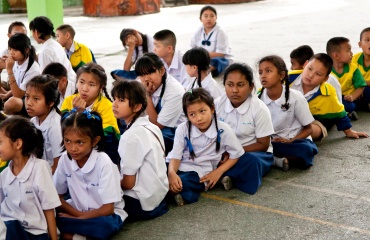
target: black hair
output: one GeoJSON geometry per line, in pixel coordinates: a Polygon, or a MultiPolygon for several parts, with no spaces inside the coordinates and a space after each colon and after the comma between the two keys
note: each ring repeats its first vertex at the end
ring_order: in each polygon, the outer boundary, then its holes
{"type": "Polygon", "coordinates": [[[18,26],[20,27],[24,27],[26,30],[26,27],[23,22],[17,21],[15,21],[11,23],[8,28],[8,34],[12,34],[11,33],[14,27],[18,26]]]}
{"type": "Polygon", "coordinates": [[[361,42],[364,33],[366,32],[370,32],[370,27],[366,27],[368,28],[363,29],[360,34],[360,40],[361,42]]]}
{"type": "Polygon", "coordinates": [[[314,54],[314,53],[311,47],[307,45],[302,45],[295,49],[290,53],[290,58],[297,60],[297,61],[300,65],[304,65],[305,62],[311,58],[314,54]]]}
{"type": "Polygon", "coordinates": [[[29,24],[29,29],[32,31],[37,30],[40,35],[38,37],[43,40],[44,40],[49,36],[55,37],[54,28],[53,24],[50,19],[45,16],[37,16],[39,17],[35,17],[29,24]]]}
{"type": "Polygon", "coordinates": [[[326,49],[327,54],[330,55],[334,52],[339,52],[341,49],[341,44],[350,42],[349,41],[349,39],[344,37],[336,37],[332,38],[327,42],[326,49]]]}
{"type": "MultiPolygon", "coordinates": [[[[26,88],[27,90],[29,87],[34,88],[39,91],[43,94],[45,98],[45,102],[47,106],[52,103],[53,103],[52,109],[53,108],[59,113],[57,114],[61,114],[60,109],[59,111],[58,105],[60,101],[60,94],[58,90],[58,82],[53,76],[46,74],[44,75],[39,75],[34,77],[27,83],[26,88]]],[[[26,97],[27,99],[27,94],[26,97]]]]}
{"type": "Polygon", "coordinates": [[[250,86],[254,86],[253,75],[253,71],[251,67],[246,64],[242,63],[233,63],[226,68],[225,71],[223,79],[223,84],[225,85],[228,75],[233,72],[238,72],[242,74],[248,82],[250,86]]]}
{"type": "Polygon", "coordinates": [[[140,57],[135,65],[135,73],[139,76],[141,76],[151,74],[162,69],[163,69],[164,73],[161,83],[162,83],[162,89],[160,95],[160,100],[163,96],[165,91],[166,85],[167,74],[163,63],[159,57],[156,54],[152,53],[147,53],[140,57]]]}
{"type": "Polygon", "coordinates": [[[8,48],[16,49],[17,50],[21,52],[25,59],[29,58],[27,67],[24,75],[20,82],[23,82],[23,80],[27,72],[31,67],[35,61],[36,59],[36,52],[35,48],[31,45],[31,42],[28,36],[22,33],[17,33],[15,34],[9,38],[8,43],[8,48]]]}
{"type": "Polygon", "coordinates": [[[327,76],[331,73],[333,66],[333,61],[331,57],[327,54],[323,53],[318,53],[311,57],[309,61],[311,61],[315,59],[321,62],[327,70],[326,75],[327,76]]]}
{"type": "Polygon", "coordinates": [[[175,51],[176,45],[176,38],[175,33],[170,30],[166,29],[164,30],[158,31],[158,32],[154,34],[153,39],[157,40],[158,41],[164,42],[167,47],[169,45],[172,46],[175,51]]]}
{"type": "Polygon", "coordinates": [[[44,69],[42,73],[43,74],[48,74],[53,76],[59,79],[60,78],[64,77],[68,78],[68,74],[66,69],[61,63],[57,62],[51,62],[53,63],[49,63],[44,69]]]}
{"type": "Polygon", "coordinates": [[[64,33],[62,34],[68,33],[66,32],[70,33],[72,39],[74,39],[75,35],[75,31],[71,25],[67,24],[63,24],[59,26],[56,30],[56,31],[60,31],[64,33]]]}
{"type": "MultiPolygon", "coordinates": [[[[129,28],[125,28],[127,29],[123,29],[120,34],[120,39],[124,47],[126,48],[126,40],[129,36],[134,35],[136,30],[129,28]]],[[[143,43],[142,41],[143,54],[144,53],[148,53],[148,41],[146,35],[142,34],[141,32],[137,31],[137,33],[141,35],[143,43]]],[[[135,48],[136,58],[134,62],[136,62],[136,61],[138,57],[138,48],[136,45],[135,48]]]]}
{"type": "MultiPolygon", "coordinates": [[[[284,74],[284,78],[281,81],[281,83],[285,82],[285,104],[282,104],[281,107],[282,109],[287,110],[289,109],[290,105],[288,102],[289,100],[289,95],[290,91],[289,88],[288,71],[286,65],[284,61],[280,56],[274,55],[270,55],[262,58],[258,63],[259,65],[263,62],[269,62],[273,64],[277,69],[279,74],[284,74]]],[[[260,98],[264,90],[264,88],[262,88],[260,94],[257,96],[260,98]]]]}
{"type": "Polygon", "coordinates": [[[131,122],[127,126],[126,130],[128,130],[136,120],[136,119],[144,113],[146,109],[147,105],[146,91],[144,87],[141,83],[137,81],[132,81],[118,80],[113,83],[113,89],[111,90],[111,94],[113,98],[114,99],[118,98],[123,99],[127,99],[129,102],[129,106],[132,110],[135,106],[135,105],[142,104],[141,108],[135,115],[131,122]]]}
{"type": "MultiPolygon", "coordinates": [[[[69,112],[65,112],[62,117],[61,123],[62,133],[63,139],[61,144],[63,147],[63,151],[66,150],[64,144],[64,137],[69,131],[73,131],[77,134],[81,136],[88,136],[91,140],[93,142],[95,138],[99,136],[101,138],[97,145],[97,151],[105,151],[105,138],[103,128],[102,118],[98,112],[86,110],[82,112],[73,111],[69,112]]],[[[67,156],[71,159],[70,155],[67,156]]]]}
{"type": "Polygon", "coordinates": [[[96,63],[92,62],[89,63],[84,65],[78,69],[77,74],[77,81],[82,73],[88,73],[92,75],[99,83],[107,99],[111,101],[112,103],[112,101],[108,93],[106,88],[107,84],[107,76],[103,67],[100,65],[96,63]]]}
{"type": "MultiPolygon", "coordinates": [[[[203,71],[207,71],[210,67],[210,57],[208,51],[201,47],[194,47],[186,52],[183,56],[182,60],[185,65],[193,65],[197,66],[198,70],[198,76],[196,80],[199,87],[202,87],[201,82],[201,72],[203,71]]],[[[194,87],[195,81],[193,82],[192,88],[194,87]]]]}
{"type": "Polygon", "coordinates": [[[208,6],[204,6],[201,10],[200,13],[200,17],[201,17],[204,11],[209,10],[213,12],[214,12],[214,13],[217,17],[217,12],[215,8],[209,5],[206,5],[208,6]]]}
{"type": "Polygon", "coordinates": [[[25,118],[20,116],[15,115],[1,122],[0,127],[0,131],[3,131],[8,138],[14,143],[17,139],[21,139],[23,143],[21,152],[23,156],[34,155],[38,158],[42,158],[43,154],[44,146],[44,139],[41,131],[35,127],[35,125],[25,118]]]}
{"type": "MultiPolygon", "coordinates": [[[[202,102],[204,103],[212,109],[214,110],[214,118],[217,135],[219,131],[216,112],[214,104],[214,100],[213,98],[208,91],[202,88],[197,88],[187,91],[183,96],[182,103],[183,107],[183,111],[188,119],[187,107],[195,103],[199,103],[202,102]]],[[[188,120],[188,136],[189,142],[191,139],[191,122],[192,121],[188,120]]],[[[216,152],[218,152],[220,148],[220,142],[216,140],[216,152]]],[[[190,152],[190,157],[195,158],[196,157],[194,151],[194,150],[190,152]]]]}

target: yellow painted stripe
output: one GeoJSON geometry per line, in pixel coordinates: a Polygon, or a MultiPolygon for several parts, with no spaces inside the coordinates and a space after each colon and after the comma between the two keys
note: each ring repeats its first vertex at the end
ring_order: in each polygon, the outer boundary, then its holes
{"type": "Polygon", "coordinates": [[[267,207],[263,206],[235,200],[230,199],[213,195],[206,193],[202,193],[202,196],[207,198],[225,202],[250,208],[251,208],[267,212],[278,214],[283,216],[290,217],[315,223],[327,226],[344,229],[344,230],[348,230],[361,233],[363,234],[370,235],[370,230],[363,229],[346,225],[322,220],[304,216],[293,213],[280,210],[267,207]]]}

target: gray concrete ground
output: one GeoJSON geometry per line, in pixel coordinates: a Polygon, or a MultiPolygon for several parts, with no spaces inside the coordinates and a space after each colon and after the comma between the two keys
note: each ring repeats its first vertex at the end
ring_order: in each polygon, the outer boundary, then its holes
{"type": "MultiPolygon", "coordinates": [[[[155,220],[126,224],[122,230],[114,239],[318,239],[370,239],[370,172],[370,139],[353,140],[344,138],[344,133],[331,129],[329,138],[317,144],[320,152],[315,159],[315,165],[307,170],[293,169],[285,173],[278,169],[273,169],[264,177],[262,186],[253,197],[236,190],[225,192],[220,187],[203,194],[198,203],[179,207],[171,205],[167,214],[155,220]]],[[[357,45],[361,29],[370,26],[369,12],[370,4],[369,0],[305,1],[283,0],[267,0],[251,3],[223,5],[216,5],[218,12],[218,22],[229,34],[236,60],[248,63],[255,68],[255,62],[264,55],[274,53],[282,56],[289,65],[289,52],[301,44],[310,44],[315,52],[324,52],[327,39],[336,36],[346,36],[351,40],[354,52],[360,51],[357,45]]],[[[114,69],[121,68],[124,60],[119,34],[122,28],[127,27],[135,28],[145,33],[153,34],[159,30],[167,28],[172,30],[177,34],[179,50],[186,51],[189,47],[190,39],[194,31],[200,26],[199,17],[200,4],[170,8],[162,8],[160,13],[147,15],[107,18],[92,18],[81,16],[82,8],[70,8],[65,11],[65,22],[74,26],[77,32],[76,39],[88,45],[96,54],[98,62],[109,72],[114,69]]],[[[0,31],[4,34],[0,41],[0,47],[6,47],[6,33],[9,23],[15,20],[27,22],[26,15],[0,15],[0,31]]],[[[370,132],[369,113],[361,112],[359,121],[353,122],[353,129],[370,132]]]]}

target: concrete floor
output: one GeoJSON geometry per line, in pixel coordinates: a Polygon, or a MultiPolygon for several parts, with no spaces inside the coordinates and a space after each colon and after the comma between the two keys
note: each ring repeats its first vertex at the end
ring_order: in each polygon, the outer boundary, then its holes
{"type": "MultiPolygon", "coordinates": [[[[171,204],[169,213],[155,220],[126,224],[122,230],[114,239],[299,239],[370,239],[370,139],[346,139],[343,133],[332,129],[329,133],[329,138],[317,144],[320,152],[315,159],[315,165],[307,170],[293,169],[285,173],[278,169],[273,169],[264,177],[262,186],[253,197],[236,190],[226,192],[220,187],[203,194],[198,203],[179,207],[171,204]]],[[[255,68],[257,60],[267,54],[278,54],[284,58],[289,67],[289,54],[292,49],[307,43],[317,52],[324,52],[327,39],[336,36],[345,36],[351,40],[354,53],[359,51],[357,44],[361,29],[370,26],[369,10],[370,4],[369,0],[306,1],[284,0],[267,0],[242,4],[215,5],[218,12],[218,22],[229,34],[236,61],[246,62],[255,68]]],[[[92,18],[81,16],[82,8],[68,8],[65,12],[65,22],[74,26],[77,33],[76,40],[86,44],[93,50],[99,63],[109,72],[114,69],[121,68],[124,58],[119,37],[120,29],[131,27],[148,34],[167,28],[175,32],[178,39],[178,49],[185,51],[189,48],[190,40],[195,30],[200,26],[199,17],[200,4],[170,8],[162,8],[160,13],[147,15],[109,18],[92,18]]],[[[16,20],[27,22],[26,15],[0,15],[0,30],[4,37],[0,39],[0,49],[6,46],[6,34],[9,23],[16,20]]],[[[369,113],[361,112],[359,121],[353,122],[353,129],[370,132],[369,113]]]]}

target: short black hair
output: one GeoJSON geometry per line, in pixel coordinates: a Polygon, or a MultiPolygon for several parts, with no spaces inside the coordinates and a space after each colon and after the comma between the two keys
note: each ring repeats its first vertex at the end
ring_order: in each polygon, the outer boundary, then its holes
{"type": "Polygon", "coordinates": [[[39,38],[45,40],[46,36],[50,36],[55,37],[54,28],[53,24],[50,19],[44,16],[37,16],[39,17],[35,17],[29,24],[29,29],[32,31],[37,30],[40,34],[39,38]]]}
{"type": "Polygon", "coordinates": [[[327,42],[326,49],[327,54],[330,55],[334,52],[339,52],[341,49],[341,44],[350,42],[349,41],[349,39],[344,37],[336,37],[332,38],[327,42]]]}
{"type": "Polygon", "coordinates": [[[176,38],[175,34],[171,30],[165,29],[164,30],[158,31],[158,32],[154,34],[153,38],[158,41],[160,41],[164,43],[164,45],[169,46],[169,45],[173,47],[174,50],[176,46],[176,38]]]}
{"type": "Polygon", "coordinates": [[[60,79],[58,78],[66,77],[67,79],[68,74],[66,69],[61,63],[55,62],[51,62],[53,63],[48,64],[44,69],[42,73],[43,74],[48,74],[54,77],[60,79]]]}
{"type": "Polygon", "coordinates": [[[297,61],[300,65],[304,65],[305,62],[311,58],[314,54],[314,53],[311,47],[307,45],[302,45],[295,49],[290,53],[290,58],[293,59],[297,60],[297,61]]]}
{"type": "Polygon", "coordinates": [[[70,34],[73,40],[75,36],[75,31],[71,25],[67,24],[63,24],[61,25],[55,30],[63,32],[64,35],[66,32],[70,33],[70,34]]]}
{"type": "Polygon", "coordinates": [[[363,29],[360,34],[360,40],[361,42],[364,33],[366,32],[370,32],[370,27],[366,27],[368,28],[363,29]]]}
{"type": "Polygon", "coordinates": [[[26,30],[26,26],[24,25],[25,24],[19,21],[15,21],[11,23],[8,28],[8,34],[12,34],[11,33],[14,27],[18,26],[20,27],[24,27],[26,30]]]}
{"type": "Polygon", "coordinates": [[[333,61],[331,57],[327,54],[323,53],[317,53],[319,54],[315,54],[309,61],[313,60],[315,59],[319,61],[323,64],[325,68],[327,68],[326,76],[327,76],[331,73],[333,66],[333,61]]]}

